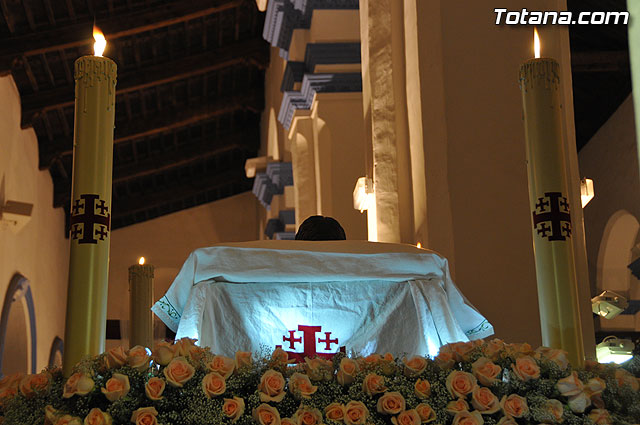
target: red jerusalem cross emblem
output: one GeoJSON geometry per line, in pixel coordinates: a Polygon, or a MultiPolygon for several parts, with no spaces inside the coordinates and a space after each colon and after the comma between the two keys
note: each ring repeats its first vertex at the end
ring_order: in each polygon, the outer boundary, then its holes
{"type": "MultiPolygon", "coordinates": [[[[321,350],[327,351],[332,350],[332,345],[338,346],[338,338],[331,338],[331,332],[322,332],[322,326],[314,326],[298,325],[298,331],[303,333],[301,337],[296,337],[296,330],[289,330],[287,335],[282,336],[283,342],[287,342],[289,350],[294,350],[296,343],[302,343],[304,351],[301,354],[300,352],[286,351],[291,359],[294,359],[298,362],[303,362],[305,357],[311,358],[318,357],[326,359],[331,359],[336,353],[318,353],[316,343],[322,344],[321,350]],[[316,338],[317,333],[324,334],[324,338],[320,337],[316,338]]],[[[339,347],[339,352],[345,352],[345,347],[339,347]]],[[[282,345],[277,345],[276,348],[282,348],[282,345]]]]}
{"type": "Polygon", "coordinates": [[[105,201],[100,199],[98,194],[82,194],[79,200],[74,200],[72,208],[70,222],[71,228],[70,235],[73,240],[78,240],[78,243],[83,244],[88,243],[97,244],[98,239],[103,242],[108,235],[110,230],[110,216],[109,209],[106,205],[105,201]]]}
{"type": "Polygon", "coordinates": [[[546,192],[543,197],[538,198],[538,202],[536,204],[536,208],[533,212],[533,226],[541,237],[545,237],[550,241],[563,241],[571,236],[571,220],[569,206],[567,199],[559,192],[546,192]]]}

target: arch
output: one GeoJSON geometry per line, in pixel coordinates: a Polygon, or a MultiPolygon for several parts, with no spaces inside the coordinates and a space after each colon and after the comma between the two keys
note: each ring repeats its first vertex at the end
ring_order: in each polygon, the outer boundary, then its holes
{"type": "Polygon", "coordinates": [[[51,347],[49,356],[48,365],[50,367],[58,366],[62,367],[62,361],[64,350],[64,345],[63,341],[60,337],[56,336],[53,341],[51,347]]]}
{"type": "Polygon", "coordinates": [[[597,271],[597,288],[601,291],[606,289],[627,294],[629,290],[631,275],[628,266],[632,259],[632,248],[634,247],[640,226],[640,224],[634,215],[625,210],[619,210],[610,217],[605,227],[601,241],[598,254],[597,271]]]}
{"type": "Polygon", "coordinates": [[[34,302],[29,282],[25,277],[17,272],[12,278],[6,293],[0,317],[0,375],[2,375],[7,333],[10,315],[12,307],[17,302],[22,304],[26,327],[25,331],[27,345],[26,349],[27,353],[27,372],[36,374],[37,351],[36,324],[34,302]]]}

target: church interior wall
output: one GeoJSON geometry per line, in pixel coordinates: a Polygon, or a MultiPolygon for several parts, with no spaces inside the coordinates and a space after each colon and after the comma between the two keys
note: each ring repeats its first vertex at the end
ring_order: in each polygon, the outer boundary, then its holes
{"type": "Polygon", "coordinates": [[[30,220],[16,233],[10,230],[0,228],[0,294],[4,296],[14,274],[19,273],[29,281],[34,303],[36,319],[37,353],[36,370],[40,370],[47,365],[51,346],[56,336],[63,337],[67,286],[69,247],[64,235],[64,213],[62,209],[53,209],[53,186],[49,172],[38,169],[38,143],[33,129],[21,130],[20,125],[21,111],[18,91],[11,77],[1,77],[0,82],[0,148],[0,200],[4,202],[9,200],[34,204],[30,220]]]}

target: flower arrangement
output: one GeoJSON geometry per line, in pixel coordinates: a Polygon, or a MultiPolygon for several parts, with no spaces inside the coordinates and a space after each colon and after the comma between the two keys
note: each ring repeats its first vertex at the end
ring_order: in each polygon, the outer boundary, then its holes
{"type": "Polygon", "coordinates": [[[331,361],[319,358],[305,359],[305,363],[293,365],[286,352],[280,349],[254,360],[249,352],[239,352],[232,358],[212,354],[208,349],[196,346],[193,340],[183,338],[174,344],[160,343],[150,356],[145,348],[137,346],[127,351],[117,348],[79,363],[67,379],[59,369],[48,369],[37,375],[12,375],[0,380],[0,411],[3,424],[92,425],[134,424],[139,425],[189,425],[193,424],[236,425],[395,425],[447,424],[462,425],[569,424],[640,424],[640,380],[622,368],[593,362],[578,370],[572,368],[564,351],[542,347],[534,350],[527,344],[506,344],[500,340],[463,342],[443,346],[434,360],[418,356],[396,359],[389,354],[350,358],[338,353],[331,361]]]}

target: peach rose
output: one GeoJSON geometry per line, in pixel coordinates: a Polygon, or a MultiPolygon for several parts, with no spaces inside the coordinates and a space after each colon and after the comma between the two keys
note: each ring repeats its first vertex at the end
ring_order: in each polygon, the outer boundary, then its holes
{"type": "Polygon", "coordinates": [[[405,400],[403,396],[398,392],[386,392],[378,399],[377,404],[377,412],[382,414],[391,415],[396,415],[405,410],[405,400]]]}
{"type": "Polygon", "coordinates": [[[60,415],[58,411],[51,405],[47,405],[44,410],[45,412],[45,424],[52,424],[56,422],[58,416],[60,415]]]}
{"type": "Polygon", "coordinates": [[[325,417],[330,420],[337,421],[341,421],[344,419],[345,411],[345,406],[339,403],[335,402],[330,404],[324,409],[325,417]]]}
{"type": "Polygon", "coordinates": [[[235,366],[236,370],[245,367],[251,367],[253,363],[252,356],[251,352],[237,351],[235,354],[235,366]]]}
{"type": "Polygon", "coordinates": [[[88,415],[84,418],[84,425],[112,425],[112,418],[109,413],[105,412],[98,408],[94,408],[89,411],[88,415]]]}
{"type": "Polygon", "coordinates": [[[0,380],[0,391],[9,388],[13,388],[18,390],[20,383],[25,376],[26,375],[22,373],[18,372],[4,377],[0,380]]]}
{"type": "Polygon", "coordinates": [[[185,337],[179,340],[175,341],[174,346],[174,352],[176,356],[186,357],[190,357],[193,349],[197,347],[195,344],[196,339],[185,337]]]}
{"type": "Polygon", "coordinates": [[[487,342],[483,345],[482,350],[486,357],[491,358],[489,359],[495,360],[499,357],[502,351],[504,350],[505,344],[503,340],[496,338],[487,342]]]}
{"type": "Polygon", "coordinates": [[[228,418],[232,420],[232,423],[237,421],[241,417],[245,410],[245,403],[243,398],[238,397],[234,397],[230,399],[225,398],[222,408],[223,415],[228,418]]]}
{"type": "Polygon", "coordinates": [[[627,386],[628,385],[632,390],[637,391],[639,390],[640,384],[636,378],[629,372],[623,369],[619,368],[615,372],[615,378],[617,383],[619,387],[627,386]]]}
{"type": "Polygon", "coordinates": [[[474,408],[479,411],[483,414],[492,414],[500,410],[500,403],[498,399],[491,391],[491,390],[485,387],[479,387],[477,386],[474,390],[472,394],[472,398],[471,402],[474,408]]]}
{"type": "Polygon", "coordinates": [[[415,409],[410,409],[412,410],[407,410],[403,411],[396,416],[391,418],[392,424],[397,425],[420,425],[422,421],[420,416],[415,409]]]}
{"type": "Polygon", "coordinates": [[[570,397],[582,393],[584,389],[584,385],[578,377],[577,373],[574,370],[570,375],[564,378],[557,380],[556,387],[562,396],[570,397]]]}
{"type": "Polygon", "coordinates": [[[520,418],[524,416],[528,413],[529,409],[527,403],[526,398],[520,396],[516,394],[511,394],[508,396],[503,396],[500,402],[500,406],[505,414],[516,418],[520,418]]]}
{"type": "Polygon", "coordinates": [[[362,385],[362,391],[370,396],[384,392],[387,388],[384,385],[385,381],[383,377],[374,373],[368,373],[365,378],[362,385]]]}
{"type": "Polygon", "coordinates": [[[455,357],[449,346],[442,346],[438,354],[434,360],[435,362],[440,368],[445,370],[450,369],[456,364],[455,357]]]}
{"type": "Polygon", "coordinates": [[[2,390],[0,390],[0,406],[1,408],[4,404],[4,403],[11,399],[15,396],[16,396],[18,392],[17,388],[9,387],[2,390]]]}
{"type": "Polygon", "coordinates": [[[168,384],[174,387],[181,387],[194,376],[195,370],[193,366],[183,357],[179,356],[172,359],[166,367],[164,368],[163,373],[168,384]]]}
{"type": "Polygon", "coordinates": [[[282,347],[277,347],[272,354],[269,364],[275,366],[282,366],[295,361],[288,358],[288,353],[281,348],[282,347]]]}
{"type": "Polygon", "coordinates": [[[318,425],[322,423],[322,415],[320,411],[316,408],[301,406],[295,413],[293,418],[297,425],[318,425]]]}
{"type": "Polygon", "coordinates": [[[597,425],[610,425],[613,423],[611,417],[609,413],[606,409],[594,409],[589,413],[588,417],[597,425]]]}
{"type": "Polygon", "coordinates": [[[175,350],[173,345],[168,342],[162,341],[155,346],[152,353],[152,357],[156,363],[165,366],[175,357],[175,350]]]}
{"type": "Polygon", "coordinates": [[[260,400],[263,402],[273,401],[278,402],[282,401],[285,395],[284,391],[285,381],[281,373],[269,368],[262,376],[258,388],[260,392],[260,400]]]}
{"type": "Polygon", "coordinates": [[[425,370],[427,365],[427,361],[424,357],[420,356],[414,356],[408,360],[403,358],[404,368],[404,375],[408,377],[413,377],[421,374],[425,370]]]}
{"type": "Polygon", "coordinates": [[[64,415],[57,419],[57,420],[54,425],[82,425],[82,421],[80,418],[71,416],[72,415],[64,415]]]}
{"type": "Polygon", "coordinates": [[[110,379],[105,383],[105,387],[100,389],[101,391],[109,401],[113,402],[122,398],[127,395],[130,389],[130,385],[128,376],[122,374],[114,373],[110,379]]]}
{"type": "Polygon", "coordinates": [[[571,397],[570,396],[567,403],[570,409],[575,413],[583,413],[591,404],[591,399],[585,392],[581,392],[571,397]]]}
{"type": "Polygon", "coordinates": [[[508,353],[512,355],[525,354],[532,354],[533,352],[531,345],[527,343],[513,343],[509,344],[505,344],[505,349],[508,353]]]}
{"type": "Polygon", "coordinates": [[[358,359],[360,360],[361,366],[364,370],[368,370],[372,369],[376,367],[380,364],[382,360],[382,356],[381,355],[376,353],[373,353],[363,358],[358,359]]]}
{"type": "Polygon", "coordinates": [[[209,398],[216,396],[222,395],[226,390],[226,386],[225,379],[221,375],[216,372],[211,372],[204,376],[201,385],[202,389],[206,397],[209,398]]]}
{"type": "Polygon", "coordinates": [[[601,394],[606,388],[606,382],[600,378],[596,377],[590,379],[585,386],[584,390],[591,398],[595,395],[601,394]]]}
{"type": "Polygon", "coordinates": [[[206,366],[209,371],[218,373],[220,375],[226,380],[233,372],[235,368],[235,360],[221,355],[216,355],[206,366]]]}
{"type": "Polygon", "coordinates": [[[280,425],[281,423],[280,417],[279,413],[277,409],[265,403],[261,403],[258,407],[253,409],[253,418],[257,421],[259,425],[280,425]]]}
{"type": "Polygon", "coordinates": [[[27,375],[20,381],[19,386],[19,390],[23,395],[28,397],[33,396],[35,392],[40,392],[46,390],[50,384],[51,378],[50,374],[44,372],[39,374],[27,375]]]}
{"type": "Polygon", "coordinates": [[[353,382],[356,374],[359,370],[358,364],[353,360],[349,358],[345,357],[341,359],[336,378],[339,384],[343,385],[347,385],[353,382]]]}
{"type": "Polygon", "coordinates": [[[454,401],[450,401],[447,405],[445,410],[449,413],[454,415],[459,412],[464,411],[468,411],[470,407],[469,406],[467,402],[462,398],[458,398],[458,399],[454,401]]]}
{"type": "Polygon", "coordinates": [[[428,403],[421,403],[416,406],[415,410],[419,415],[421,419],[422,423],[429,423],[435,421],[437,417],[435,412],[428,403]]]}
{"type": "Polygon", "coordinates": [[[464,411],[456,413],[453,419],[452,425],[483,425],[484,421],[481,414],[476,411],[472,412],[464,411]]]}
{"type": "Polygon", "coordinates": [[[504,416],[498,421],[497,425],[518,425],[518,424],[514,418],[510,416],[504,416]]]}
{"type": "Polygon", "coordinates": [[[153,407],[146,407],[137,409],[133,412],[130,421],[138,425],[158,425],[157,418],[158,411],[153,407]]]}
{"type": "Polygon", "coordinates": [[[127,354],[122,346],[118,346],[107,351],[104,358],[104,363],[107,368],[111,369],[121,367],[125,365],[127,358],[127,354]]]}
{"type": "Polygon", "coordinates": [[[420,379],[419,379],[415,382],[414,387],[414,392],[416,396],[420,399],[425,399],[429,397],[431,393],[431,386],[429,382],[425,379],[426,380],[420,379]]]}
{"type": "Polygon", "coordinates": [[[477,380],[471,373],[456,370],[449,373],[446,380],[446,387],[452,397],[464,398],[474,390],[477,386],[477,380]]]}
{"type": "Polygon", "coordinates": [[[92,390],[94,386],[94,382],[91,378],[80,372],[76,372],[69,377],[66,382],[64,386],[63,393],[63,398],[69,398],[76,394],[83,396],[87,394],[92,390]]]}
{"type": "Polygon", "coordinates": [[[554,399],[550,399],[546,401],[544,408],[547,412],[552,416],[554,421],[558,423],[562,422],[564,410],[561,402],[554,399]]]}
{"type": "Polygon", "coordinates": [[[317,381],[322,380],[331,380],[333,377],[333,364],[331,361],[320,358],[316,358],[310,359],[305,357],[304,369],[310,379],[317,381]]]}
{"type": "Polygon", "coordinates": [[[394,357],[391,353],[386,353],[382,358],[380,364],[381,372],[386,376],[390,376],[394,374],[397,368],[394,357]]]}
{"type": "Polygon", "coordinates": [[[498,377],[502,369],[501,367],[495,364],[489,359],[486,357],[479,357],[472,365],[472,373],[482,385],[491,386],[498,381],[498,377]]]}
{"type": "Polygon", "coordinates": [[[318,387],[313,385],[307,375],[296,372],[290,377],[289,384],[289,389],[292,394],[297,398],[302,398],[309,399],[311,395],[317,391],[318,387]]]}
{"type": "Polygon", "coordinates": [[[362,425],[366,423],[369,415],[369,412],[365,405],[361,402],[351,400],[353,401],[348,402],[345,408],[344,422],[348,425],[362,425]]]}
{"type": "Polygon", "coordinates": [[[129,350],[128,355],[126,361],[129,366],[140,371],[144,371],[148,369],[150,365],[150,357],[145,347],[138,345],[129,350]]]}
{"type": "Polygon", "coordinates": [[[460,362],[461,361],[469,361],[469,356],[475,347],[474,342],[455,342],[457,343],[448,344],[451,346],[451,350],[454,354],[456,361],[460,362]]]}
{"type": "Polygon", "coordinates": [[[281,425],[297,425],[293,418],[282,418],[281,421],[281,425]]]}
{"type": "Polygon", "coordinates": [[[521,356],[516,359],[516,363],[512,365],[512,368],[517,377],[523,381],[528,381],[534,379],[538,379],[540,376],[540,369],[535,360],[535,359],[530,356],[521,356]]]}
{"type": "Polygon", "coordinates": [[[164,380],[160,378],[156,377],[151,377],[145,385],[145,393],[147,397],[151,400],[159,400],[163,398],[162,395],[166,385],[164,380]]]}
{"type": "Polygon", "coordinates": [[[568,357],[568,353],[563,350],[546,347],[540,347],[535,350],[536,354],[539,358],[550,361],[556,364],[561,370],[565,370],[569,364],[568,357]]]}

